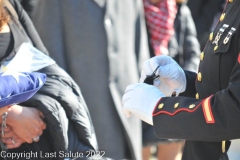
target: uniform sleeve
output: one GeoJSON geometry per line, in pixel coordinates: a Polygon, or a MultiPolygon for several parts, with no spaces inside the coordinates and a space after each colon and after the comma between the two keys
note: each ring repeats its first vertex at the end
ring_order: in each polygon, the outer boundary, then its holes
{"type": "Polygon", "coordinates": [[[24,29],[31,40],[33,44],[36,48],[40,50],[44,53],[48,54],[48,52],[41,40],[40,37],[37,32],[31,20],[26,12],[21,5],[19,1],[20,0],[9,0],[12,4],[16,11],[19,17],[19,20],[24,29]]]}
{"type": "Polygon", "coordinates": [[[156,106],[153,112],[153,122],[156,135],[160,138],[171,138],[192,140],[199,141],[219,141],[240,138],[240,92],[240,58],[238,58],[238,62],[234,67],[230,79],[229,84],[226,89],[221,90],[218,92],[204,99],[199,99],[184,97],[166,97],[161,99],[156,106]]]}
{"type": "Polygon", "coordinates": [[[186,89],[183,93],[180,94],[180,96],[190,97],[194,98],[197,92],[196,93],[195,83],[197,74],[195,72],[187,71],[185,70],[184,72],[186,76],[186,80],[187,84],[186,89]]]}

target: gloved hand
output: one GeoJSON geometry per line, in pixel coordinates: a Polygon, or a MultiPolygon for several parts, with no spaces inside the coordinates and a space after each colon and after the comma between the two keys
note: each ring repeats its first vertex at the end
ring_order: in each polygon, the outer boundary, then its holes
{"type": "Polygon", "coordinates": [[[185,74],[183,70],[178,64],[178,63],[171,58],[171,57],[163,55],[159,56],[156,56],[148,60],[143,63],[143,69],[141,73],[141,75],[140,82],[144,82],[144,81],[147,76],[147,75],[151,75],[155,69],[159,66],[160,66],[157,70],[155,74],[160,76],[159,77],[155,79],[153,85],[157,87],[163,92],[165,96],[171,96],[173,92],[176,92],[176,96],[185,91],[186,87],[186,78],[185,74]]]}
{"type": "Polygon", "coordinates": [[[123,108],[124,113],[127,118],[128,118],[133,114],[139,118],[140,119],[152,125],[153,125],[152,114],[153,111],[157,103],[160,99],[162,97],[164,97],[164,95],[157,87],[143,83],[136,83],[138,84],[133,84],[128,86],[125,91],[125,93],[122,98],[123,108]]]}

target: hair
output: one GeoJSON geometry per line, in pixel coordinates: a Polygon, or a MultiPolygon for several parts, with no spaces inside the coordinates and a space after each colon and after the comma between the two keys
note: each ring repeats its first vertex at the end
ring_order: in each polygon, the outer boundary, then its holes
{"type": "Polygon", "coordinates": [[[187,0],[176,0],[177,5],[178,4],[187,3],[187,0]]]}
{"type": "Polygon", "coordinates": [[[2,30],[2,26],[4,25],[9,21],[10,17],[8,13],[4,7],[3,2],[3,0],[0,0],[0,30],[2,30]]]}

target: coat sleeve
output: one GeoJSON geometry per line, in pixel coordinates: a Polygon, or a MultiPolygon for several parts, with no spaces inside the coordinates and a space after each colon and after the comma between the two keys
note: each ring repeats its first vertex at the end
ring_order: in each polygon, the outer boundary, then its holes
{"type": "Polygon", "coordinates": [[[44,53],[48,54],[48,52],[40,38],[40,37],[37,32],[31,20],[26,12],[23,8],[19,1],[20,0],[10,0],[8,1],[12,4],[16,11],[19,17],[19,20],[22,26],[35,47],[44,53]]]}
{"type": "Polygon", "coordinates": [[[190,97],[194,98],[197,92],[196,93],[195,82],[197,74],[195,72],[187,71],[185,70],[184,72],[186,76],[186,80],[187,84],[186,89],[183,93],[180,94],[180,96],[190,97]]]}
{"type": "Polygon", "coordinates": [[[160,99],[155,108],[153,112],[153,119],[155,132],[158,137],[163,138],[171,138],[192,140],[199,141],[219,141],[240,138],[240,124],[239,126],[240,118],[240,65],[238,61],[232,71],[230,79],[229,84],[226,89],[221,90],[214,94],[204,99],[198,99],[186,97],[165,97],[160,99]]]}

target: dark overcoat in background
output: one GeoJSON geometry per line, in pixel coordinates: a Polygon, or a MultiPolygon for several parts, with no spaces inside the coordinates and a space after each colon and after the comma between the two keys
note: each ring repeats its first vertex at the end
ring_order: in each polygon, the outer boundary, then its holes
{"type": "Polygon", "coordinates": [[[203,49],[208,39],[209,34],[211,31],[211,27],[215,26],[214,21],[215,15],[222,11],[223,4],[225,4],[226,0],[188,0],[187,6],[188,5],[190,10],[192,14],[192,16],[196,26],[198,37],[201,47],[201,49],[203,49]]]}
{"type": "Polygon", "coordinates": [[[91,115],[97,136],[99,146],[99,150],[106,152],[105,156],[117,159],[127,158],[141,160],[141,122],[133,116],[128,119],[123,115],[121,98],[127,85],[138,82],[140,69],[139,67],[149,56],[147,44],[147,37],[141,0],[46,0],[40,0],[32,15],[33,22],[50,54],[57,62],[62,67],[70,74],[80,87],[84,98],[85,99],[91,115]]]}
{"type": "Polygon", "coordinates": [[[169,56],[171,56],[177,62],[178,62],[181,67],[185,70],[187,70],[197,72],[199,63],[200,49],[199,40],[198,42],[195,24],[192,18],[191,13],[187,5],[186,5],[184,1],[183,3],[179,3],[177,4],[178,8],[178,10],[174,23],[174,28],[175,32],[171,39],[170,38],[169,47],[169,56]]]}

